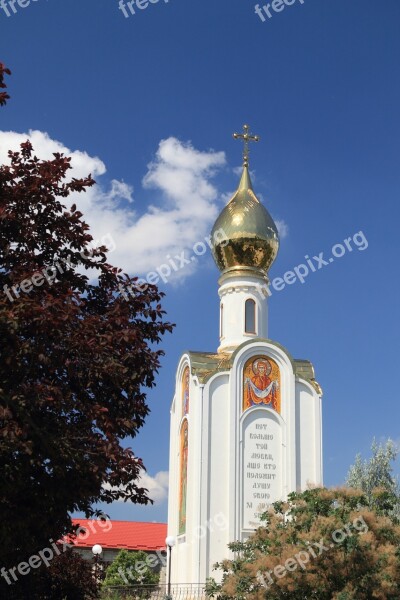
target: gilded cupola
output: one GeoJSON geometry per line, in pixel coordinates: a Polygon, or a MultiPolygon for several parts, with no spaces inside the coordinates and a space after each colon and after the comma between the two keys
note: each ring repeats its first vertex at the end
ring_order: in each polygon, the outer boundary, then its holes
{"type": "Polygon", "coordinates": [[[243,270],[257,270],[266,275],[278,253],[279,245],[279,237],[276,225],[269,213],[254,193],[249,172],[249,151],[248,146],[251,141],[258,142],[260,137],[249,134],[249,127],[245,125],[243,134],[234,134],[234,139],[240,139],[244,140],[243,170],[238,189],[234,194],[215,222],[211,236],[213,243],[212,253],[218,268],[223,272],[239,272],[243,270]]]}

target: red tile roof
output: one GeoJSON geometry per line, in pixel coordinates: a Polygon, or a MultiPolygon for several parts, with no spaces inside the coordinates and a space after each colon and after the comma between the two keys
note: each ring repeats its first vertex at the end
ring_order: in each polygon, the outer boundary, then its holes
{"type": "Polygon", "coordinates": [[[114,549],[143,550],[148,551],[163,550],[166,548],[165,541],[167,534],[167,524],[163,523],[140,522],[124,521],[99,521],[95,519],[71,519],[74,525],[79,525],[86,531],[81,531],[76,540],[72,542],[78,547],[84,548],[91,547],[95,544],[99,544],[105,549],[114,549]]]}

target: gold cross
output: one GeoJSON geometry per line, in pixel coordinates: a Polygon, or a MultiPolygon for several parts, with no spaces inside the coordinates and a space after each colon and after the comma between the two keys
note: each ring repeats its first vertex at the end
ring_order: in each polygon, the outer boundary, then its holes
{"type": "Polygon", "coordinates": [[[256,142],[260,141],[260,137],[256,135],[252,135],[249,129],[249,125],[245,124],[243,127],[243,134],[236,133],[232,134],[234,139],[239,139],[243,140],[244,144],[243,159],[243,166],[248,167],[249,165],[249,142],[256,142]]]}

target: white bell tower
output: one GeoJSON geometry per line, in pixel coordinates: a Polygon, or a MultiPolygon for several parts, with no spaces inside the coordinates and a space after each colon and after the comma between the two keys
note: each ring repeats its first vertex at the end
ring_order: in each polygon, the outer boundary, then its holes
{"type": "Polygon", "coordinates": [[[276,226],[271,216],[255,195],[250,179],[248,143],[260,139],[249,133],[249,127],[244,125],[244,132],[233,136],[244,141],[243,173],[237,190],[217,219],[212,232],[214,259],[221,273],[219,281],[220,313],[220,344],[216,352],[187,352],[181,357],[176,374],[176,389],[171,408],[168,535],[174,537],[176,542],[171,551],[171,584],[204,584],[208,576],[218,577],[212,568],[215,563],[231,557],[228,548],[230,542],[248,537],[260,523],[260,515],[275,501],[286,498],[291,491],[306,489],[308,485],[322,485],[322,460],[321,389],[315,379],[313,366],[309,361],[294,359],[285,348],[268,338],[268,272],[278,252],[279,240],[276,226]]]}

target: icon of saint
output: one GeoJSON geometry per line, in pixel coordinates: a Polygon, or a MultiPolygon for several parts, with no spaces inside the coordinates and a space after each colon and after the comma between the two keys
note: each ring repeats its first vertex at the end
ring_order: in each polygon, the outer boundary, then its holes
{"type": "Polygon", "coordinates": [[[263,404],[268,405],[276,410],[277,410],[277,391],[279,388],[278,380],[271,380],[270,376],[272,369],[272,364],[265,358],[257,358],[252,364],[253,376],[245,378],[245,388],[247,392],[247,407],[263,404]]]}

